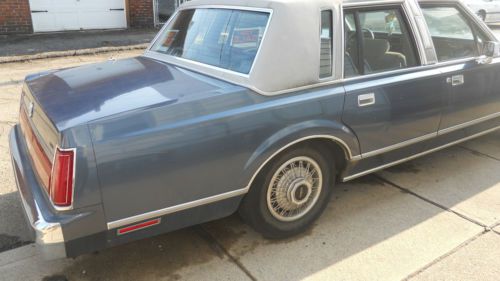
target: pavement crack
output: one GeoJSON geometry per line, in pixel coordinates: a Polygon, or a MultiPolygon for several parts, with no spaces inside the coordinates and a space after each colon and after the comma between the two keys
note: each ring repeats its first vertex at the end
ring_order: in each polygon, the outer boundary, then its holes
{"type": "Polygon", "coordinates": [[[500,161],[500,159],[496,157],[486,154],[470,148],[463,146],[459,145],[458,147],[459,147],[465,150],[469,151],[475,155],[482,157],[488,158],[491,159],[498,161],[500,161]]]}
{"type": "Polygon", "coordinates": [[[500,227],[500,222],[496,223],[490,227],[491,231],[495,233],[500,235],[500,229],[498,230],[495,229],[498,227],[500,227]]]}
{"type": "Polygon", "coordinates": [[[426,202],[444,210],[452,213],[470,222],[482,227],[487,231],[488,227],[488,226],[480,222],[460,213],[449,208],[445,206],[431,200],[421,195],[401,186],[386,179],[377,174],[374,174],[374,176],[383,182],[388,184],[404,192],[412,195],[426,202]]]}
{"type": "Polygon", "coordinates": [[[223,255],[226,256],[241,270],[253,281],[257,281],[257,278],[240,262],[238,258],[231,255],[229,251],[210,233],[201,225],[194,227],[199,236],[206,241],[210,246],[219,256],[223,255]]]}
{"type": "Polygon", "coordinates": [[[479,233],[465,241],[450,251],[440,256],[416,271],[412,273],[402,280],[409,280],[423,272],[434,265],[457,252],[461,249],[465,247],[480,237],[489,232],[489,231],[485,230],[480,233],[479,233]]]}

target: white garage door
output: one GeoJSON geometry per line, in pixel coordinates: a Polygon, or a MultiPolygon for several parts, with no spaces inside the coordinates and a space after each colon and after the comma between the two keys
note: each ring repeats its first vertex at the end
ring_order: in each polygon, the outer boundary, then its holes
{"type": "Polygon", "coordinates": [[[71,30],[126,28],[125,0],[30,0],[30,6],[34,32],[41,32],[71,30]]]}

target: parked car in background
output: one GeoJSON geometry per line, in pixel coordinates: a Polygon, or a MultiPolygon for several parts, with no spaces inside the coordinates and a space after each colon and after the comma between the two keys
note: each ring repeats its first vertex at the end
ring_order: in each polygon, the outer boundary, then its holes
{"type": "Polygon", "coordinates": [[[143,55],[138,57],[34,74],[26,77],[21,99],[20,121],[11,132],[10,145],[16,180],[26,214],[36,234],[36,241],[47,257],[72,257],[227,216],[238,211],[246,222],[268,238],[283,238],[303,232],[318,218],[326,207],[332,190],[338,182],[345,182],[493,131],[500,128],[500,46],[488,27],[459,1],[441,0],[358,1],[322,0],[195,0],[183,4],[166,24],[143,55]]]}
{"type": "Polygon", "coordinates": [[[493,23],[500,22],[500,0],[465,0],[464,2],[484,21],[487,23],[493,23]]]}

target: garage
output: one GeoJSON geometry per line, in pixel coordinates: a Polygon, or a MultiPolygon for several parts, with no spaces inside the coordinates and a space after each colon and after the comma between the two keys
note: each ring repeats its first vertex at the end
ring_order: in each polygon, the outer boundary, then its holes
{"type": "Polygon", "coordinates": [[[34,32],[44,32],[74,30],[102,29],[127,28],[127,23],[125,7],[125,0],[67,0],[63,1],[57,0],[29,0],[29,1],[34,32]]]}

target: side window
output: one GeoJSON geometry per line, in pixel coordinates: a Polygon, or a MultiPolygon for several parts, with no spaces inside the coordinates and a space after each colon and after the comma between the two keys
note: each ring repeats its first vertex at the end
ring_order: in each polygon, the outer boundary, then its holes
{"type": "Polygon", "coordinates": [[[408,68],[418,65],[418,60],[415,48],[405,21],[399,8],[391,9],[372,9],[350,10],[345,12],[345,28],[346,32],[345,63],[344,69],[345,77],[352,77],[357,75],[361,75],[408,68]]]}
{"type": "Polygon", "coordinates": [[[475,29],[472,22],[458,9],[452,6],[438,6],[426,7],[422,7],[423,13],[431,34],[438,58],[439,62],[478,56],[480,51],[483,47],[484,42],[487,41],[485,36],[479,32],[479,28],[475,29]]]}
{"type": "Polygon", "coordinates": [[[320,37],[321,41],[320,52],[320,78],[326,78],[332,76],[332,67],[333,63],[332,58],[332,47],[333,41],[332,43],[333,33],[332,27],[333,21],[333,15],[331,10],[326,10],[321,12],[321,32],[320,37]]]}
{"type": "Polygon", "coordinates": [[[344,76],[347,78],[357,76],[361,74],[360,70],[358,69],[359,61],[359,46],[356,26],[354,13],[346,13],[345,16],[344,28],[345,36],[344,42],[345,46],[344,61],[344,76]]]}

